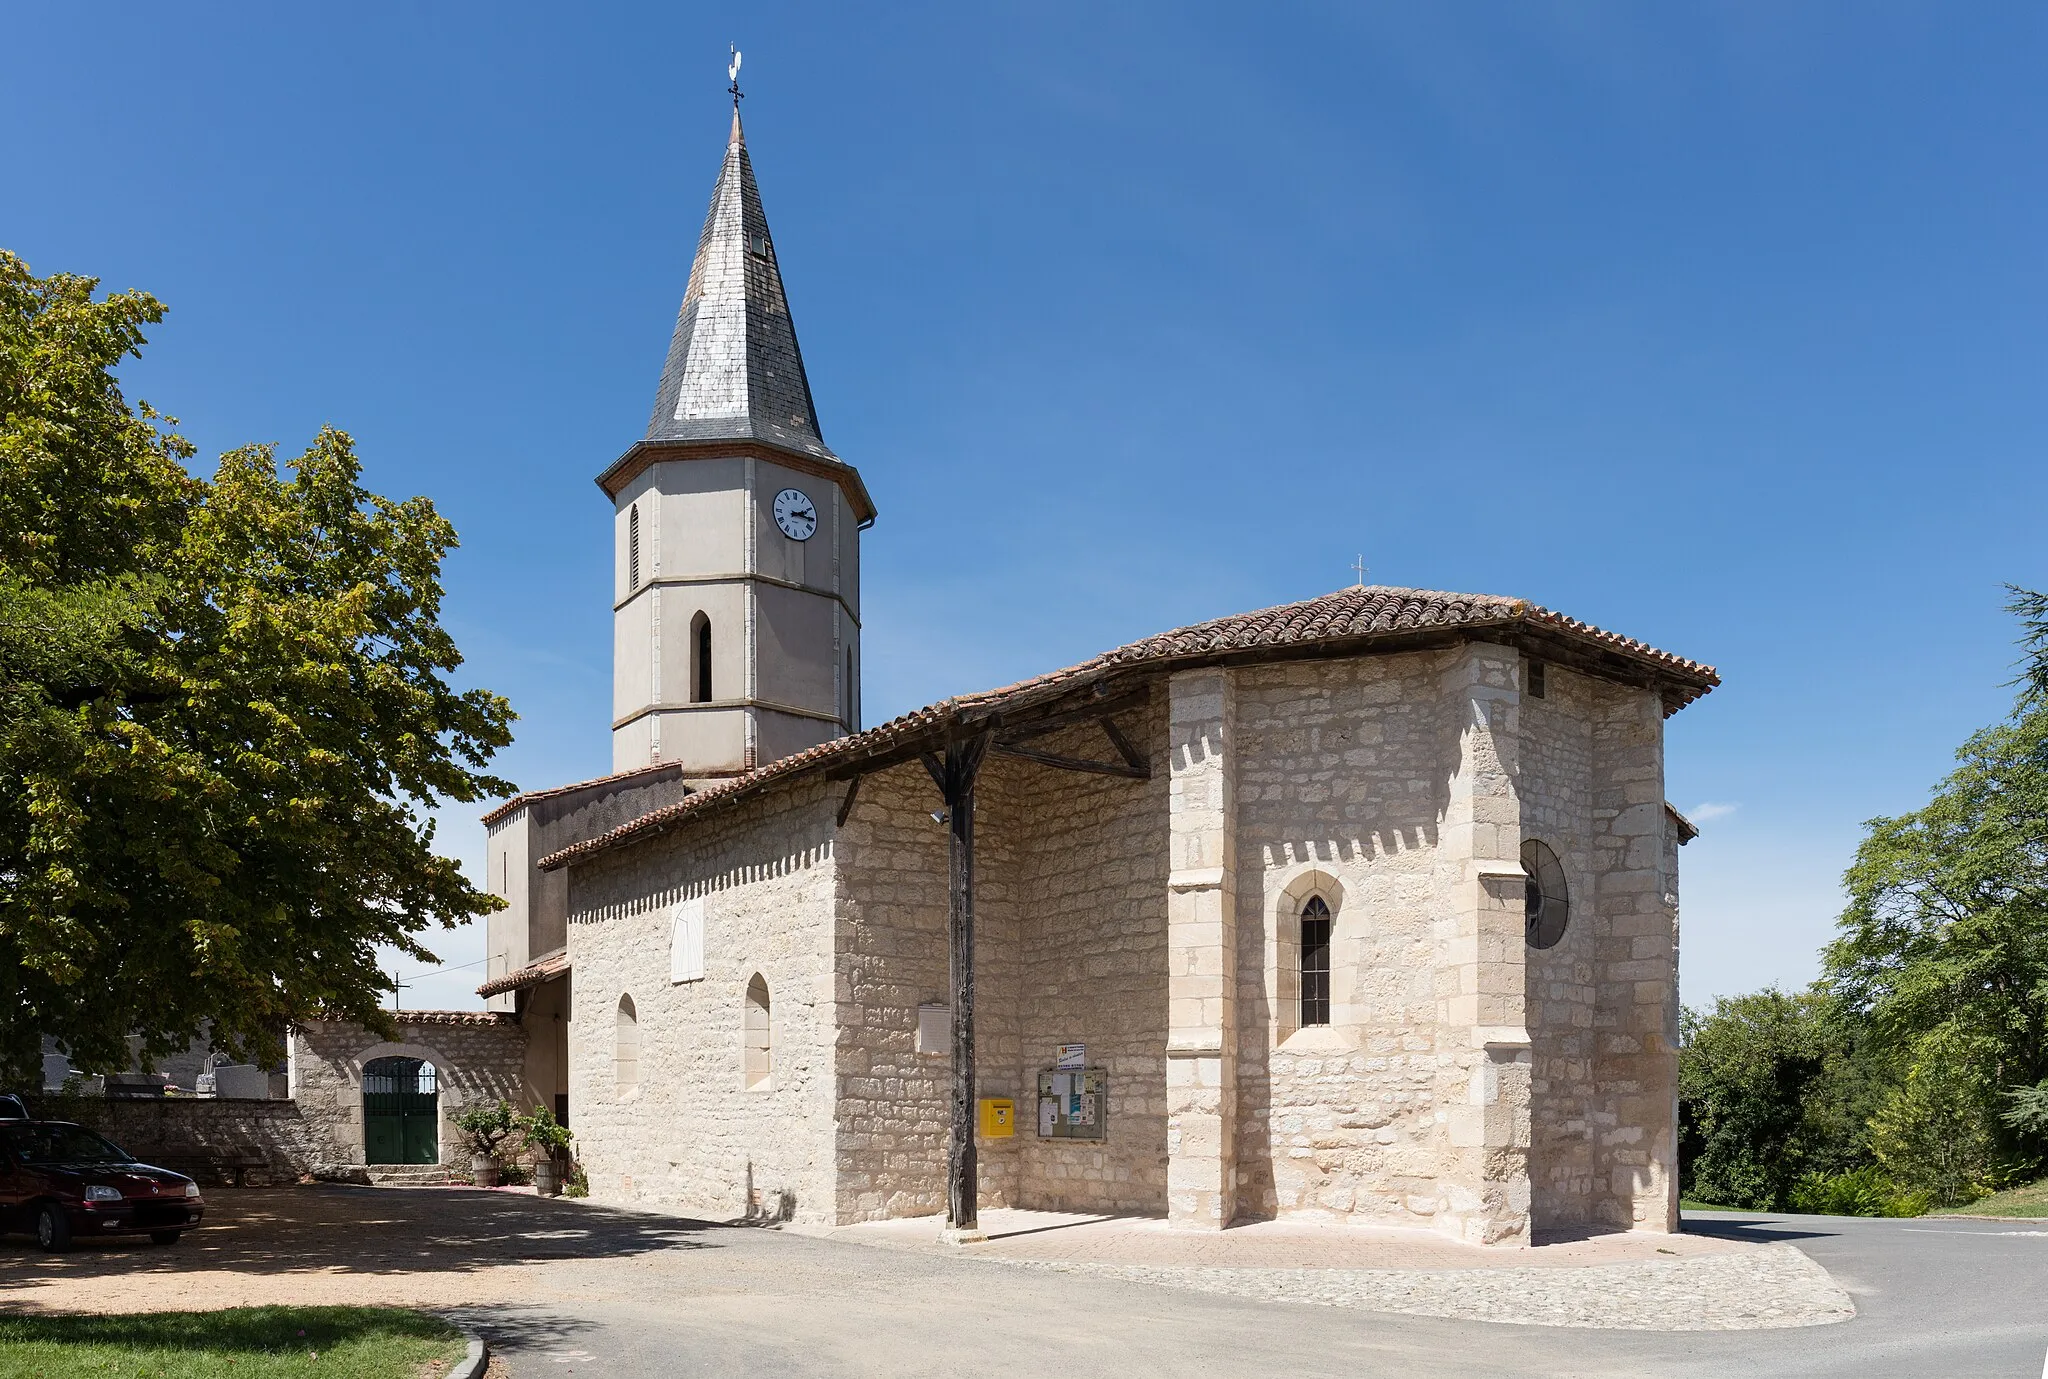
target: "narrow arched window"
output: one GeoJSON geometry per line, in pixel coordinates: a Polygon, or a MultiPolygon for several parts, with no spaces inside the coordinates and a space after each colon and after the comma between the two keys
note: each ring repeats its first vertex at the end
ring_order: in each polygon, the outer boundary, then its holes
{"type": "Polygon", "coordinates": [[[765,979],[757,973],[747,986],[744,1017],[744,1065],[745,1085],[750,1088],[767,1086],[772,1070],[772,1045],[770,995],[765,979]]]}
{"type": "Polygon", "coordinates": [[[1332,919],[1330,909],[1320,896],[1312,896],[1303,907],[1300,918],[1301,1002],[1301,1022],[1302,1027],[1328,1025],[1331,1018],[1331,945],[1332,919]]]}
{"type": "Polygon", "coordinates": [[[1521,860],[1527,879],[1525,885],[1525,929],[1528,945],[1539,950],[1553,947],[1563,938],[1571,916],[1568,888],[1563,868],[1555,852],[1540,840],[1529,839],[1522,844],[1521,860]]]}
{"type": "Polygon", "coordinates": [[[615,1087],[618,1094],[623,1096],[637,1089],[640,1065],[640,1036],[635,1005],[630,995],[622,995],[617,1008],[615,1042],[615,1087]]]}
{"type": "Polygon", "coordinates": [[[640,523],[637,503],[630,506],[628,525],[628,592],[637,591],[640,581],[640,523]]]}
{"type": "Polygon", "coordinates": [[[691,628],[691,703],[710,703],[713,697],[712,660],[712,632],[709,617],[701,611],[693,617],[691,628]]]}

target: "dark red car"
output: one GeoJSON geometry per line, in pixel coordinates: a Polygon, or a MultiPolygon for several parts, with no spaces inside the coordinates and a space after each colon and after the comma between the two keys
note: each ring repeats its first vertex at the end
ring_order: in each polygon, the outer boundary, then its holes
{"type": "Polygon", "coordinates": [[[168,1245],[201,1220],[205,1209],[197,1183],[182,1174],[136,1162],[128,1153],[88,1128],[66,1122],[0,1120],[0,1230],[32,1233],[44,1250],[65,1250],[75,1238],[145,1233],[157,1244],[168,1245]]]}

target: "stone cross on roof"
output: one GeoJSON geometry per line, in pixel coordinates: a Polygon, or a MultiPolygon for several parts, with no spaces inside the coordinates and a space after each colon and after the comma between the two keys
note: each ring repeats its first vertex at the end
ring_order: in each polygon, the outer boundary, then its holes
{"type": "Polygon", "coordinates": [[[646,437],[647,441],[756,440],[831,459],[838,458],[824,445],[736,105],[726,153],[701,235],[666,360],[646,437]]]}

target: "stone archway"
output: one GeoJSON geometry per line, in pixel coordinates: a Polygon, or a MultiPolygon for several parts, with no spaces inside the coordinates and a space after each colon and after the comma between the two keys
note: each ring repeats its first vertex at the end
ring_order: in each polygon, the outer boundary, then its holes
{"type": "Polygon", "coordinates": [[[369,1166],[440,1163],[439,1071],[431,1061],[411,1056],[385,1056],[368,1061],[363,1067],[362,1088],[365,1161],[369,1166]]]}

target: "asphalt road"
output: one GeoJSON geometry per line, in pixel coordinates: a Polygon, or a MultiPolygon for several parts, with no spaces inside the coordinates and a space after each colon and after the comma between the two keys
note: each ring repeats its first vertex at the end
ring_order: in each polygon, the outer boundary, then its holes
{"type": "Polygon", "coordinates": [[[1077,1379],[1223,1374],[1480,1379],[1485,1376],[1817,1376],[2048,1379],[2048,1222],[1888,1221],[1779,1215],[1687,1214],[1688,1229],[1791,1242],[1826,1267],[1857,1302],[1857,1318],[1830,1326],[1732,1333],[1646,1333],[1500,1325],[1245,1300],[746,1229],[708,1231],[685,1267],[557,1309],[538,1307],[471,1313],[506,1357],[515,1379],[574,1374],[617,1376],[892,1376],[1025,1374],[1077,1379]]]}

